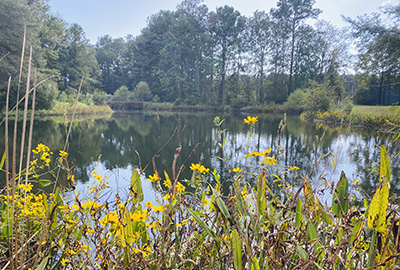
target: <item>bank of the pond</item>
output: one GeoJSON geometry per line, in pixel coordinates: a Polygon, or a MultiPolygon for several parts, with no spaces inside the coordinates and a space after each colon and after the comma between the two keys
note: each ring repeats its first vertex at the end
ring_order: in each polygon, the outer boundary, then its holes
{"type": "Polygon", "coordinates": [[[330,125],[340,125],[346,127],[354,127],[372,129],[380,132],[389,133],[398,133],[400,129],[400,117],[395,109],[386,108],[385,110],[381,109],[375,111],[363,112],[362,108],[358,108],[356,112],[334,111],[332,110],[324,112],[303,112],[300,117],[303,120],[310,120],[312,121],[330,125]]]}

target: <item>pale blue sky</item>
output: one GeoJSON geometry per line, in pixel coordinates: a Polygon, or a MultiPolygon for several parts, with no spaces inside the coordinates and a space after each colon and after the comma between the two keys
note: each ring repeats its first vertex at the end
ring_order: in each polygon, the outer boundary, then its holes
{"type": "MultiPolygon", "coordinates": [[[[69,23],[77,23],[83,27],[87,37],[91,43],[96,43],[98,37],[107,34],[114,38],[121,37],[131,34],[135,36],[140,34],[140,30],[146,26],[148,17],[156,13],[160,10],[174,10],[181,0],[47,0],[51,8],[51,12],[60,16],[69,23]]],[[[345,25],[340,15],[349,16],[355,18],[356,16],[375,11],[381,6],[389,2],[398,3],[398,0],[316,0],[316,7],[324,11],[318,18],[327,20],[340,27],[345,25]]],[[[277,0],[206,0],[203,2],[212,10],[220,6],[229,5],[240,11],[242,15],[250,16],[256,10],[262,10],[269,11],[272,7],[276,7],[277,0]]]]}

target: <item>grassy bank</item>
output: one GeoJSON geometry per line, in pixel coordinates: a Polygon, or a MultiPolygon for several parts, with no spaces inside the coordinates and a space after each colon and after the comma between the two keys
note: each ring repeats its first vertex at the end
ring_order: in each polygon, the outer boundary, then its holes
{"type": "Polygon", "coordinates": [[[393,110],[396,108],[398,108],[398,106],[374,106],[358,105],[354,105],[351,111],[352,114],[356,114],[358,115],[362,114],[372,116],[382,116],[389,115],[393,114],[393,110]]]}
{"type": "Polygon", "coordinates": [[[400,130],[400,116],[395,107],[387,106],[355,106],[350,113],[342,111],[334,111],[330,110],[325,112],[303,112],[301,115],[301,119],[308,120],[329,125],[340,125],[346,127],[354,127],[374,130],[386,133],[399,134],[400,130]]]}
{"type": "MultiPolygon", "coordinates": [[[[38,110],[34,113],[38,116],[64,115],[65,114],[69,115],[73,113],[74,109],[74,103],[64,102],[57,101],[51,110],[38,110]]],[[[108,114],[112,113],[112,110],[107,106],[90,105],[90,106],[84,103],[78,101],[76,109],[76,114],[80,115],[89,114],[108,114]]]]}

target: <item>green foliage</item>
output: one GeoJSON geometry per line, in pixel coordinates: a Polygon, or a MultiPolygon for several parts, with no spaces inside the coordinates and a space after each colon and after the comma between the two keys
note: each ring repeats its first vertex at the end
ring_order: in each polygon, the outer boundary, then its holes
{"type": "Polygon", "coordinates": [[[326,111],[330,108],[331,104],[333,101],[333,95],[332,91],[328,86],[327,84],[322,84],[312,83],[310,87],[306,89],[306,92],[304,96],[304,109],[307,111],[326,111]]]}
{"type": "Polygon", "coordinates": [[[145,82],[139,82],[133,91],[133,93],[132,97],[135,99],[144,101],[148,101],[152,99],[152,95],[149,87],[147,83],[145,82]]]}
{"type": "Polygon", "coordinates": [[[112,98],[110,99],[114,102],[124,102],[128,101],[132,94],[129,90],[127,86],[123,85],[124,86],[119,87],[115,92],[112,98]]]}
{"type": "Polygon", "coordinates": [[[54,105],[59,94],[59,91],[56,83],[52,81],[48,81],[43,84],[42,84],[37,88],[36,99],[36,107],[38,110],[42,109],[47,110],[51,109],[54,105]]]}
{"type": "Polygon", "coordinates": [[[353,98],[354,103],[358,105],[370,105],[371,103],[371,92],[370,88],[361,86],[359,86],[353,98]]]}
{"type": "Polygon", "coordinates": [[[305,91],[301,89],[297,89],[289,95],[288,99],[283,105],[285,111],[295,113],[301,113],[303,110],[305,106],[305,100],[306,96],[308,96],[305,91]]]}
{"type": "Polygon", "coordinates": [[[92,96],[93,101],[95,105],[105,105],[108,99],[108,97],[107,93],[99,89],[95,89],[92,96]]]}

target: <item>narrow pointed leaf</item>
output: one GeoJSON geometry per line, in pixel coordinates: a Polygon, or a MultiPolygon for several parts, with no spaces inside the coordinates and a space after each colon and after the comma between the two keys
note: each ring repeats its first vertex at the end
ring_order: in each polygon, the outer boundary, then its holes
{"type": "Polygon", "coordinates": [[[143,193],[141,181],[139,173],[137,169],[135,167],[132,172],[131,179],[131,195],[133,204],[136,204],[142,201],[143,201],[143,193]]]}
{"type": "Polygon", "coordinates": [[[188,207],[188,212],[192,215],[194,219],[197,223],[208,235],[214,239],[217,237],[217,236],[214,231],[212,231],[210,227],[196,214],[196,212],[189,208],[188,207]]]}
{"type": "Polygon", "coordinates": [[[390,184],[391,181],[391,169],[390,164],[389,157],[387,153],[386,148],[383,144],[380,148],[381,152],[380,172],[381,180],[382,182],[382,177],[385,177],[390,184]]]}
{"type": "Polygon", "coordinates": [[[342,170],[340,179],[335,188],[332,199],[332,211],[335,216],[340,217],[341,217],[347,212],[348,208],[348,181],[346,176],[344,172],[342,170]]]}
{"type": "Polygon", "coordinates": [[[212,187],[213,194],[215,197],[216,202],[218,207],[224,216],[229,219],[230,218],[230,214],[228,209],[225,203],[222,199],[218,191],[217,191],[213,188],[212,187]]]}
{"type": "Polygon", "coordinates": [[[233,253],[234,265],[236,270],[241,270],[242,268],[242,252],[241,241],[238,233],[236,229],[235,228],[232,232],[232,245],[233,253]]]}
{"type": "Polygon", "coordinates": [[[4,165],[6,156],[6,150],[3,154],[0,164],[0,169],[2,169],[4,165]]]}

